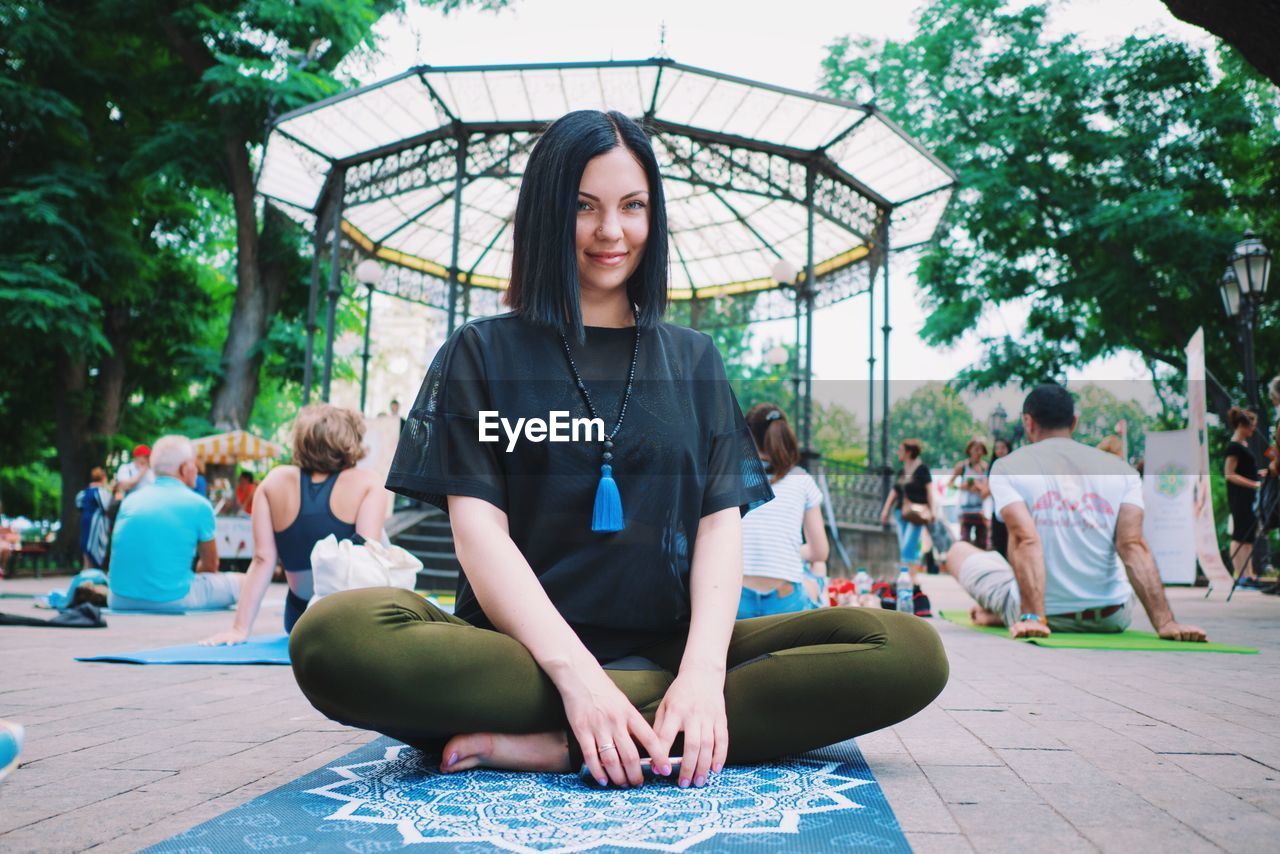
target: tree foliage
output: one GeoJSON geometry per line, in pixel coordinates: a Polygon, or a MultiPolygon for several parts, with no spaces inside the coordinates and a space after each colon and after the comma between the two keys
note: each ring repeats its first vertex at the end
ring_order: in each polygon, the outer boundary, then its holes
{"type": "Polygon", "coordinates": [[[922,458],[930,468],[949,467],[964,457],[964,447],[972,438],[985,436],[988,432],[977,420],[970,408],[951,385],[940,382],[929,382],[918,387],[911,394],[896,401],[890,407],[891,452],[905,439],[912,438],[920,440],[923,446],[922,458]]]}
{"type": "MultiPolygon", "coordinates": [[[[844,37],[832,44],[824,65],[824,89],[845,97],[869,96],[959,174],[960,188],[938,243],[923,253],[916,272],[930,312],[922,334],[933,344],[949,344],[969,334],[992,306],[1015,305],[1027,312],[1025,332],[986,338],[984,358],[960,372],[962,381],[981,387],[1062,377],[1067,369],[1128,349],[1170,373],[1184,371],[1183,348],[1197,326],[1205,325],[1210,370],[1230,387],[1214,399],[1218,407],[1240,393],[1239,362],[1216,288],[1228,250],[1250,223],[1271,245],[1280,245],[1280,94],[1227,48],[1211,54],[1161,35],[1133,36],[1103,48],[1090,48],[1071,35],[1050,35],[1047,7],[990,0],[939,0],[923,7],[913,39],[881,42],[844,37]]],[[[1267,310],[1258,335],[1262,364],[1280,346],[1280,327],[1267,310]]]]}
{"type": "MultiPolygon", "coordinates": [[[[0,231],[7,238],[0,254],[0,338],[5,344],[5,370],[0,373],[0,457],[8,467],[0,487],[32,496],[45,477],[12,472],[25,464],[58,467],[65,539],[74,544],[77,518],[71,502],[92,467],[113,451],[170,431],[207,432],[213,419],[249,426],[264,381],[272,399],[297,398],[302,369],[301,315],[306,304],[310,241],[289,219],[253,198],[253,163],[270,117],[351,85],[336,69],[344,58],[373,46],[372,27],[381,15],[405,8],[404,0],[211,0],[203,2],[144,0],[0,0],[0,231]]],[[[348,307],[340,315],[345,325],[359,313],[348,307]]]]}
{"type": "Polygon", "coordinates": [[[1125,422],[1127,430],[1128,458],[1135,461],[1144,455],[1146,430],[1153,426],[1151,416],[1136,401],[1120,399],[1111,389],[1095,383],[1088,383],[1070,388],[1075,399],[1078,423],[1074,438],[1086,444],[1096,445],[1108,436],[1115,435],[1120,422],[1125,422]]]}

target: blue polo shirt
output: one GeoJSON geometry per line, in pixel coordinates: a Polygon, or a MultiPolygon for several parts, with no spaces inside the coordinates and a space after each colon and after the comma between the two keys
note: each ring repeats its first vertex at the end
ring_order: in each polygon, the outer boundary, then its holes
{"type": "Polygon", "coordinates": [[[198,543],[213,540],[215,533],[215,517],[210,502],[173,477],[157,477],[153,486],[130,493],[121,504],[113,533],[109,581],[112,593],[126,597],[159,602],[181,599],[187,595],[194,575],[193,566],[198,543]]]}

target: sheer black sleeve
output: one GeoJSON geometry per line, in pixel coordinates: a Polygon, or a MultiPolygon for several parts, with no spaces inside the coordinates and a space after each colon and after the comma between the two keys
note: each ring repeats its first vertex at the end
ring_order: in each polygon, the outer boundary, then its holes
{"type": "Polygon", "coordinates": [[[497,455],[498,444],[479,441],[479,412],[491,409],[482,343],[472,328],[466,325],[453,334],[437,354],[428,371],[414,405],[405,421],[386,485],[392,491],[430,503],[448,512],[447,495],[463,495],[482,499],[507,512],[506,477],[497,455]]]}
{"type": "Polygon", "coordinates": [[[713,342],[707,337],[705,350],[695,371],[695,392],[699,398],[709,445],[706,483],[702,500],[701,517],[729,507],[737,506],[743,514],[773,498],[773,492],[740,408],[729,382],[721,357],[713,342]]]}

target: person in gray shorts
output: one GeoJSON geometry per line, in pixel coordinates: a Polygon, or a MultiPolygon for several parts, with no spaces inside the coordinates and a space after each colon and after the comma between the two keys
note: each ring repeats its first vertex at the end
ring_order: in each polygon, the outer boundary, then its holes
{"type": "Polygon", "coordinates": [[[1153,557],[1143,535],[1142,479],[1123,459],[1072,440],[1076,419],[1073,400],[1065,388],[1049,383],[1032,390],[1023,404],[1022,422],[1030,443],[995,462],[987,482],[996,509],[1009,529],[1009,559],[966,543],[955,543],[946,554],[946,567],[975,601],[970,617],[979,625],[1008,626],[1013,637],[1047,637],[1053,632],[1122,632],[1130,625],[1135,593],[1160,636],[1174,641],[1206,641],[1204,630],[1177,622],[1167,601],[1153,557]]]}

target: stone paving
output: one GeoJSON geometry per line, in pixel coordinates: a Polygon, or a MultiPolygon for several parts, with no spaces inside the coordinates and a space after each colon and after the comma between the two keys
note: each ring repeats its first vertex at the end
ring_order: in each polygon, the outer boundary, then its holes
{"type": "MultiPolygon", "coordinates": [[[[951,657],[952,681],[935,705],[898,726],[858,740],[916,851],[1263,851],[1280,845],[1280,598],[1242,591],[1231,604],[1202,600],[1203,590],[1175,589],[1169,592],[1179,619],[1205,626],[1214,640],[1260,647],[1259,656],[1042,649],[987,636],[934,619],[951,657]]],[[[230,613],[179,616],[113,615],[106,630],[0,627],[0,716],[24,723],[28,737],[21,767],[0,786],[0,851],[133,851],[168,837],[326,764],[370,739],[372,735],[333,724],[309,708],[285,667],[151,666],[76,663],[72,656],[191,642],[229,623],[230,613]]],[[[950,578],[924,581],[937,607],[963,607],[963,596],[950,578]]],[[[258,631],[273,631],[282,613],[283,587],[276,585],[259,619],[258,631]]],[[[0,594],[45,592],[61,579],[0,581],[0,594]]],[[[0,611],[46,615],[24,599],[0,598],[0,611]]]]}

